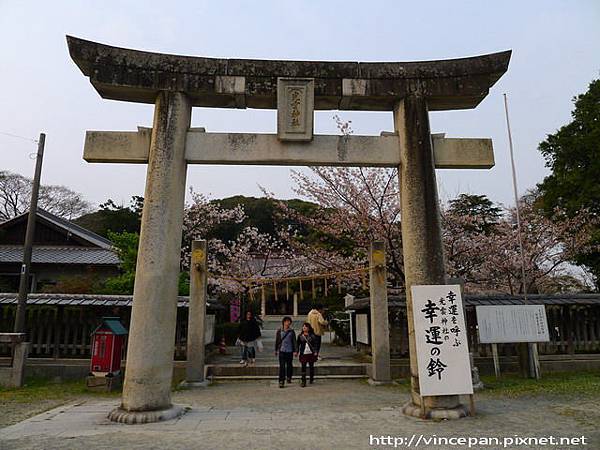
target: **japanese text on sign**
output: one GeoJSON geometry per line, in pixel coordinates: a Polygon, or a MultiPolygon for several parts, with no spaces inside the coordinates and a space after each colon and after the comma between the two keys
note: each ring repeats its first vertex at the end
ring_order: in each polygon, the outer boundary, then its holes
{"type": "Polygon", "coordinates": [[[549,342],[549,330],[547,324],[546,314],[544,305],[495,305],[493,306],[477,306],[476,311],[479,334],[479,339],[481,343],[503,343],[526,342],[549,342]]]}
{"type": "Polygon", "coordinates": [[[422,396],[438,395],[473,394],[466,328],[460,286],[456,285],[425,285],[412,287],[413,314],[419,375],[420,392],[422,396]]]}

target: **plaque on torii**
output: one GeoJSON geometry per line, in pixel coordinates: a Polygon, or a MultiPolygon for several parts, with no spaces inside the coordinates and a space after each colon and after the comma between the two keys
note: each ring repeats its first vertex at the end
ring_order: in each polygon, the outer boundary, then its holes
{"type": "MultiPolygon", "coordinates": [[[[169,419],[184,411],[170,402],[181,234],[187,164],[216,164],[299,165],[395,167],[399,170],[404,263],[406,280],[411,376],[411,403],[403,409],[409,415],[428,410],[449,418],[466,414],[457,396],[420,397],[412,312],[411,286],[446,284],[435,168],[491,168],[494,164],[491,140],[446,138],[442,135],[431,135],[428,111],[476,108],[507,69],[511,51],[459,59],[417,62],[340,62],[225,59],[168,55],[114,47],[67,36],[71,57],[102,98],[155,104],[153,127],[129,132],[87,131],[83,158],[89,162],[148,163],[148,167],[122,405],[109,416],[113,420],[130,423],[169,419]],[[211,133],[199,128],[190,128],[191,107],[277,109],[278,134],[238,133],[211,133]],[[346,110],[394,111],[394,131],[376,136],[313,135],[314,110],[346,110]]],[[[377,371],[380,383],[389,380],[389,368],[377,371]]]]}

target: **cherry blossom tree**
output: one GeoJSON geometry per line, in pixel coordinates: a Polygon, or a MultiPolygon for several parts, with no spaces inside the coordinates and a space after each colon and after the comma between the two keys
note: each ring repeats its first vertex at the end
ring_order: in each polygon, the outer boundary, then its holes
{"type": "Polygon", "coordinates": [[[210,202],[204,195],[191,191],[192,200],[186,207],[184,213],[181,264],[184,269],[189,270],[189,265],[192,240],[206,239],[208,248],[209,283],[216,292],[228,292],[239,293],[247,290],[249,285],[241,280],[247,278],[257,278],[276,275],[281,276],[292,271],[293,254],[287,248],[284,242],[269,234],[260,232],[256,227],[243,227],[240,233],[232,240],[226,242],[211,235],[217,226],[226,223],[242,224],[246,218],[243,208],[239,205],[233,208],[223,208],[214,202],[210,202]]]}
{"type": "MultiPolygon", "coordinates": [[[[262,276],[309,275],[342,271],[367,265],[369,244],[377,239],[386,243],[389,279],[397,286],[403,288],[404,278],[398,174],[397,169],[310,167],[309,172],[291,171],[296,194],[318,205],[311,211],[294,209],[288,202],[278,201],[263,188],[264,194],[276,202],[280,223],[285,223],[276,236],[259,232],[256,228],[245,227],[232,242],[210,238],[210,230],[217,224],[229,221],[240,224],[246,218],[242,208],[224,209],[198,194],[192,194],[192,203],[186,207],[184,223],[184,247],[181,263],[186,266],[189,260],[189,245],[192,239],[208,239],[211,272],[236,278],[262,276]]],[[[544,292],[583,287],[580,276],[574,274],[572,263],[578,253],[595,251],[589,237],[600,220],[594,213],[584,209],[577,214],[568,216],[558,209],[552,218],[543,214],[539,206],[539,194],[533,190],[520,199],[524,259],[520,254],[514,208],[505,208],[494,204],[484,196],[464,194],[441,207],[443,233],[447,270],[450,277],[459,277],[465,280],[467,290],[473,292],[501,292],[515,294],[525,292],[544,292]],[[520,273],[524,261],[526,286],[520,273]]],[[[216,277],[212,281],[217,288],[226,291],[238,291],[247,288],[243,282],[216,277]]],[[[350,123],[333,116],[343,137],[352,134],[350,123]]],[[[345,285],[357,286],[357,275],[343,278],[345,285]]]]}
{"type": "Polygon", "coordinates": [[[450,276],[458,276],[465,280],[467,290],[473,292],[502,292],[511,294],[553,292],[569,289],[585,289],[585,280],[575,274],[572,263],[578,253],[593,250],[590,236],[599,218],[588,210],[582,210],[572,218],[557,209],[553,217],[549,218],[540,211],[537,191],[531,191],[520,199],[520,207],[523,247],[523,259],[519,249],[515,207],[504,209],[501,216],[497,216],[493,222],[486,221],[486,214],[474,214],[449,207],[443,210],[444,239],[448,272],[450,276]],[[524,264],[526,288],[523,283],[522,270],[524,264]]]}
{"type": "MultiPolygon", "coordinates": [[[[310,167],[308,172],[292,171],[292,178],[295,184],[294,192],[300,196],[319,205],[319,209],[310,215],[296,211],[281,201],[278,205],[280,214],[296,223],[296,228],[287,229],[281,238],[300,255],[306,258],[308,265],[315,271],[340,271],[350,269],[367,264],[369,243],[376,240],[385,241],[388,257],[388,270],[390,278],[397,284],[404,284],[404,275],[401,245],[398,169],[376,168],[310,167]],[[299,229],[306,230],[302,234],[299,229]]],[[[335,114],[334,119],[342,137],[353,134],[351,121],[344,121],[335,114]]],[[[352,276],[348,281],[356,280],[356,276],[352,276]]]]}
{"type": "MultiPolygon", "coordinates": [[[[309,215],[301,214],[280,202],[280,212],[310,231],[309,235],[288,230],[287,237],[290,247],[311,262],[315,272],[326,267],[341,270],[366,264],[368,244],[374,240],[385,240],[388,253],[388,273],[394,284],[401,287],[404,283],[399,197],[396,171],[392,169],[332,168],[310,168],[310,173],[293,171],[295,193],[321,206],[317,213],[309,215]]],[[[465,280],[467,290],[473,292],[498,292],[517,294],[525,291],[521,274],[522,261],[520,253],[514,208],[505,208],[495,205],[484,196],[463,195],[441,208],[447,271],[450,277],[459,277],[465,280]]],[[[585,277],[573,265],[576,255],[593,250],[590,239],[594,224],[598,224],[598,217],[588,210],[582,210],[571,218],[557,209],[551,218],[546,217],[537,205],[538,194],[531,191],[520,200],[527,292],[554,292],[562,290],[585,289],[585,277]]]]}
{"type": "Polygon", "coordinates": [[[397,171],[393,169],[310,167],[310,174],[293,170],[292,175],[296,185],[295,191],[298,195],[318,204],[320,209],[312,214],[302,214],[290,208],[284,203],[279,204],[281,213],[306,229],[312,231],[312,239],[288,229],[288,244],[309,260],[316,269],[333,271],[348,269],[367,264],[369,243],[378,239],[386,242],[391,277],[398,281],[403,280],[403,271],[401,247],[400,214],[397,171]]]}

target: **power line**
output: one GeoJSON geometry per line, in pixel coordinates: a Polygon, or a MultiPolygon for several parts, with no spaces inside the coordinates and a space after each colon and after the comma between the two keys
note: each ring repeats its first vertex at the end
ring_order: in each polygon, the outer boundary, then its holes
{"type": "Polygon", "coordinates": [[[36,145],[39,141],[35,139],[28,137],[18,135],[10,133],[0,131],[0,134],[15,138],[21,139],[36,143],[36,145]]]}

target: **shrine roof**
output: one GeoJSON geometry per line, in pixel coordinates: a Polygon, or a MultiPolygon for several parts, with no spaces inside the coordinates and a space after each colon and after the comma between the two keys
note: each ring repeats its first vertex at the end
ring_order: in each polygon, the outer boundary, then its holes
{"type": "Polygon", "coordinates": [[[92,334],[96,333],[97,331],[107,329],[111,331],[115,335],[119,336],[128,334],[128,332],[121,322],[119,317],[102,317],[102,323],[94,330],[92,334]]]}
{"type": "MultiPolygon", "coordinates": [[[[493,305],[537,305],[560,306],[576,305],[583,306],[596,305],[600,306],[600,294],[570,294],[529,294],[526,301],[523,295],[491,294],[463,294],[465,307],[471,307],[493,305]]],[[[367,296],[366,298],[355,299],[346,309],[351,310],[367,310],[370,306],[370,300],[367,296]]],[[[406,304],[406,298],[402,295],[390,295],[388,298],[388,304],[390,308],[405,308],[406,304]]]]}
{"type": "MultiPolygon", "coordinates": [[[[34,246],[32,250],[32,258],[31,262],[34,264],[77,265],[103,265],[116,266],[120,264],[120,260],[116,251],[98,248],[83,247],[55,246],[34,246]]],[[[21,264],[23,260],[23,246],[18,246],[0,245],[0,263],[15,264],[21,264]]]]}
{"type": "MultiPolygon", "coordinates": [[[[133,303],[133,295],[127,295],[80,294],[41,293],[28,293],[27,305],[48,306],[69,306],[92,307],[131,307],[133,303]]],[[[0,293],[0,305],[16,305],[18,302],[18,293],[0,293]]],[[[212,312],[226,309],[223,305],[219,304],[216,299],[209,298],[207,302],[207,311],[212,312]]],[[[178,296],[177,301],[178,308],[187,308],[189,305],[189,296],[178,296]]]]}
{"type": "Polygon", "coordinates": [[[315,78],[315,109],[373,110],[392,110],[394,104],[410,93],[418,93],[428,98],[429,110],[472,109],[484,99],[491,87],[507,70],[511,54],[511,50],[496,53],[464,58],[431,61],[391,62],[300,61],[282,60],[231,59],[183,56],[142,51],[111,46],[74,37],[67,36],[69,51],[73,60],[103,98],[153,104],[159,91],[182,91],[189,96],[194,106],[229,108],[277,109],[277,77],[315,78]]]}

